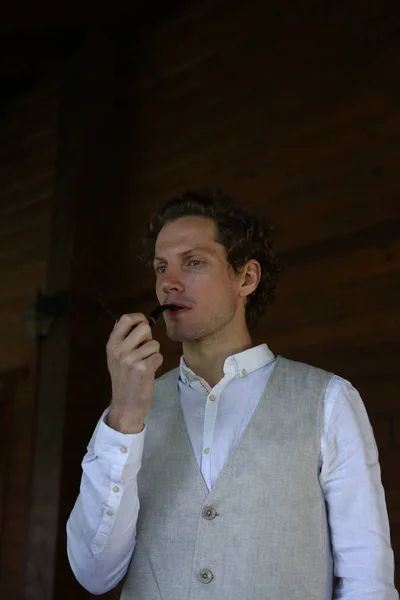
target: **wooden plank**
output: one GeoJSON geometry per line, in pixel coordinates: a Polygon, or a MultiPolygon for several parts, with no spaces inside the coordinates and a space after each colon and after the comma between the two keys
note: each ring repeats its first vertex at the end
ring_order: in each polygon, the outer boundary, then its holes
{"type": "Polygon", "coordinates": [[[34,377],[27,367],[19,367],[2,370],[0,379],[2,399],[0,405],[1,410],[0,419],[1,437],[0,492],[0,593],[2,597],[21,597],[22,593],[23,571],[24,567],[21,547],[26,536],[27,516],[26,498],[29,494],[32,439],[32,429],[31,425],[34,413],[34,407],[31,401],[34,384],[34,377]]]}
{"type": "Polygon", "coordinates": [[[24,141],[27,137],[30,138],[35,135],[35,132],[48,131],[49,123],[53,123],[57,117],[58,105],[58,82],[56,78],[42,81],[39,87],[40,93],[37,89],[19,98],[14,110],[18,117],[5,120],[0,130],[0,156],[3,158],[5,154],[11,151],[15,151],[24,141]]]}
{"type": "Polygon", "coordinates": [[[53,164],[55,149],[50,147],[46,152],[36,158],[30,165],[21,160],[18,169],[10,170],[6,173],[3,181],[1,193],[2,199],[0,209],[0,215],[6,215],[22,208],[40,198],[53,184],[53,164]]]}
{"type": "MultiPolygon", "coordinates": [[[[36,443],[32,469],[32,487],[26,553],[27,560],[24,587],[24,597],[28,600],[50,600],[53,596],[56,543],[58,530],[59,504],[64,422],[64,410],[67,391],[69,346],[68,341],[68,321],[65,315],[54,323],[51,334],[37,346],[39,351],[36,443]]],[[[79,103],[79,78],[74,63],[66,73],[62,101],[67,103],[68,110],[63,112],[59,132],[62,142],[59,146],[56,167],[56,184],[51,235],[51,249],[48,255],[46,292],[51,295],[69,288],[71,279],[74,226],[72,204],[75,198],[79,165],[79,154],[76,147],[77,115],[79,103]]]]}
{"type": "Polygon", "coordinates": [[[41,221],[35,226],[29,226],[27,230],[19,231],[4,243],[0,252],[0,270],[12,270],[21,266],[28,264],[32,261],[40,261],[49,249],[49,235],[50,217],[41,221]]]}
{"type": "Polygon", "coordinates": [[[372,273],[369,277],[361,278],[349,256],[351,269],[343,269],[342,276],[344,280],[335,281],[335,275],[329,280],[329,263],[324,265],[326,272],[321,281],[306,277],[308,273],[307,267],[298,269],[297,274],[303,273],[302,284],[304,288],[308,285],[308,290],[298,293],[294,285],[292,293],[289,283],[285,289],[285,295],[277,298],[276,303],[267,310],[265,319],[269,332],[282,332],[292,330],[298,327],[336,322],[340,328],[342,320],[348,318],[354,318],[365,313],[374,313],[375,311],[392,310],[396,311],[400,305],[400,270],[376,274],[372,273]],[[354,279],[350,280],[350,271],[354,272],[354,279]]]}

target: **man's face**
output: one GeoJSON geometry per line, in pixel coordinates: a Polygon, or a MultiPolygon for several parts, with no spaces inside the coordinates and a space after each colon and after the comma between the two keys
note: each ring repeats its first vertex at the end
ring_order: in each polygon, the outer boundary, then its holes
{"type": "Polygon", "coordinates": [[[211,219],[195,216],[187,216],[168,223],[161,230],[156,241],[154,266],[156,274],[156,293],[160,304],[169,303],[181,304],[190,307],[186,310],[175,312],[167,311],[163,313],[166,324],[168,336],[174,341],[192,341],[201,339],[214,334],[228,326],[241,308],[243,315],[238,317],[244,321],[244,311],[243,298],[238,298],[238,290],[240,286],[240,277],[234,275],[226,260],[224,247],[215,241],[216,235],[216,226],[211,219]]]}

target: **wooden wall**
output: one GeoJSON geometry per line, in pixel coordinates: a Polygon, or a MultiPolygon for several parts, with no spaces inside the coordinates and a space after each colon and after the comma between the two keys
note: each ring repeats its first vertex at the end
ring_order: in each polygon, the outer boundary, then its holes
{"type": "MultiPolygon", "coordinates": [[[[118,35],[93,38],[81,57],[86,66],[84,78],[71,81],[75,99],[64,98],[58,142],[63,160],[58,164],[57,181],[76,180],[70,199],[75,208],[74,254],[70,290],[78,299],[70,311],[68,378],[60,490],[58,539],[53,597],[59,600],[90,597],[74,580],[65,557],[65,523],[78,491],[82,456],[98,416],[110,400],[104,349],[111,325],[82,301],[102,290],[116,309],[148,311],[155,301],[152,278],[135,259],[144,225],[157,203],[189,187],[215,185],[238,197],[255,202],[277,225],[276,247],[284,267],[276,302],[255,335],[254,343],[267,342],[275,352],[328,369],[350,380],[361,392],[373,425],[378,444],[396,557],[400,561],[400,485],[398,475],[400,452],[400,405],[398,401],[400,341],[400,181],[397,162],[400,131],[398,69],[400,65],[400,4],[392,2],[351,0],[336,4],[317,1],[266,3],[261,0],[190,0],[177,15],[143,25],[125,23],[118,35]],[[67,137],[68,123],[77,135],[67,137]]],[[[167,340],[160,323],[155,330],[165,357],[163,372],[179,364],[180,346],[167,340]]],[[[26,356],[19,348],[30,347],[21,333],[18,344],[4,315],[4,336],[14,342],[16,356],[26,356]]],[[[10,247],[20,248],[26,262],[36,256],[16,234],[10,247]]],[[[6,370],[32,364],[26,358],[13,361],[6,370]]],[[[18,309],[10,297],[8,313],[18,309]]],[[[43,244],[43,231],[37,234],[36,244],[43,244]]],[[[38,585],[35,598],[45,599],[38,585]]],[[[24,543],[16,536],[20,553],[24,543]]],[[[118,598],[117,590],[106,597],[118,598]]]]}
{"type": "Polygon", "coordinates": [[[37,288],[45,289],[53,198],[55,149],[56,145],[58,102],[57,86],[49,82],[39,84],[15,104],[2,118],[0,125],[0,337],[0,452],[0,594],[1,598],[22,599],[26,557],[26,543],[29,517],[32,458],[35,442],[35,429],[36,345],[28,336],[22,317],[23,313],[35,300],[37,288]]]}

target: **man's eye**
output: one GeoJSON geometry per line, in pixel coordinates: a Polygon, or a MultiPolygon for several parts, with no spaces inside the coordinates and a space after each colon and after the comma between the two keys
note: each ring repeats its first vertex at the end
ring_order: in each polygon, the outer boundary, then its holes
{"type": "MultiPolygon", "coordinates": [[[[165,271],[161,271],[161,269],[166,269],[166,266],[164,265],[159,265],[159,266],[155,268],[156,273],[161,274],[165,273],[163,272],[165,271]]],[[[197,259],[191,259],[188,264],[197,263],[199,263],[193,266],[198,266],[202,264],[203,264],[203,262],[197,259]]]]}

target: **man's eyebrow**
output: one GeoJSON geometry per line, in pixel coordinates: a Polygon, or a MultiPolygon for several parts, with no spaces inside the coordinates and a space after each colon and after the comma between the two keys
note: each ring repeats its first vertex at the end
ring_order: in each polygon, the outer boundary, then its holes
{"type": "MultiPolygon", "coordinates": [[[[197,251],[201,251],[207,253],[207,254],[211,254],[211,252],[208,248],[200,246],[197,246],[180,253],[179,254],[180,256],[184,256],[192,253],[197,251]]],[[[167,260],[162,257],[156,256],[155,256],[153,260],[153,262],[158,261],[167,260]]]]}

